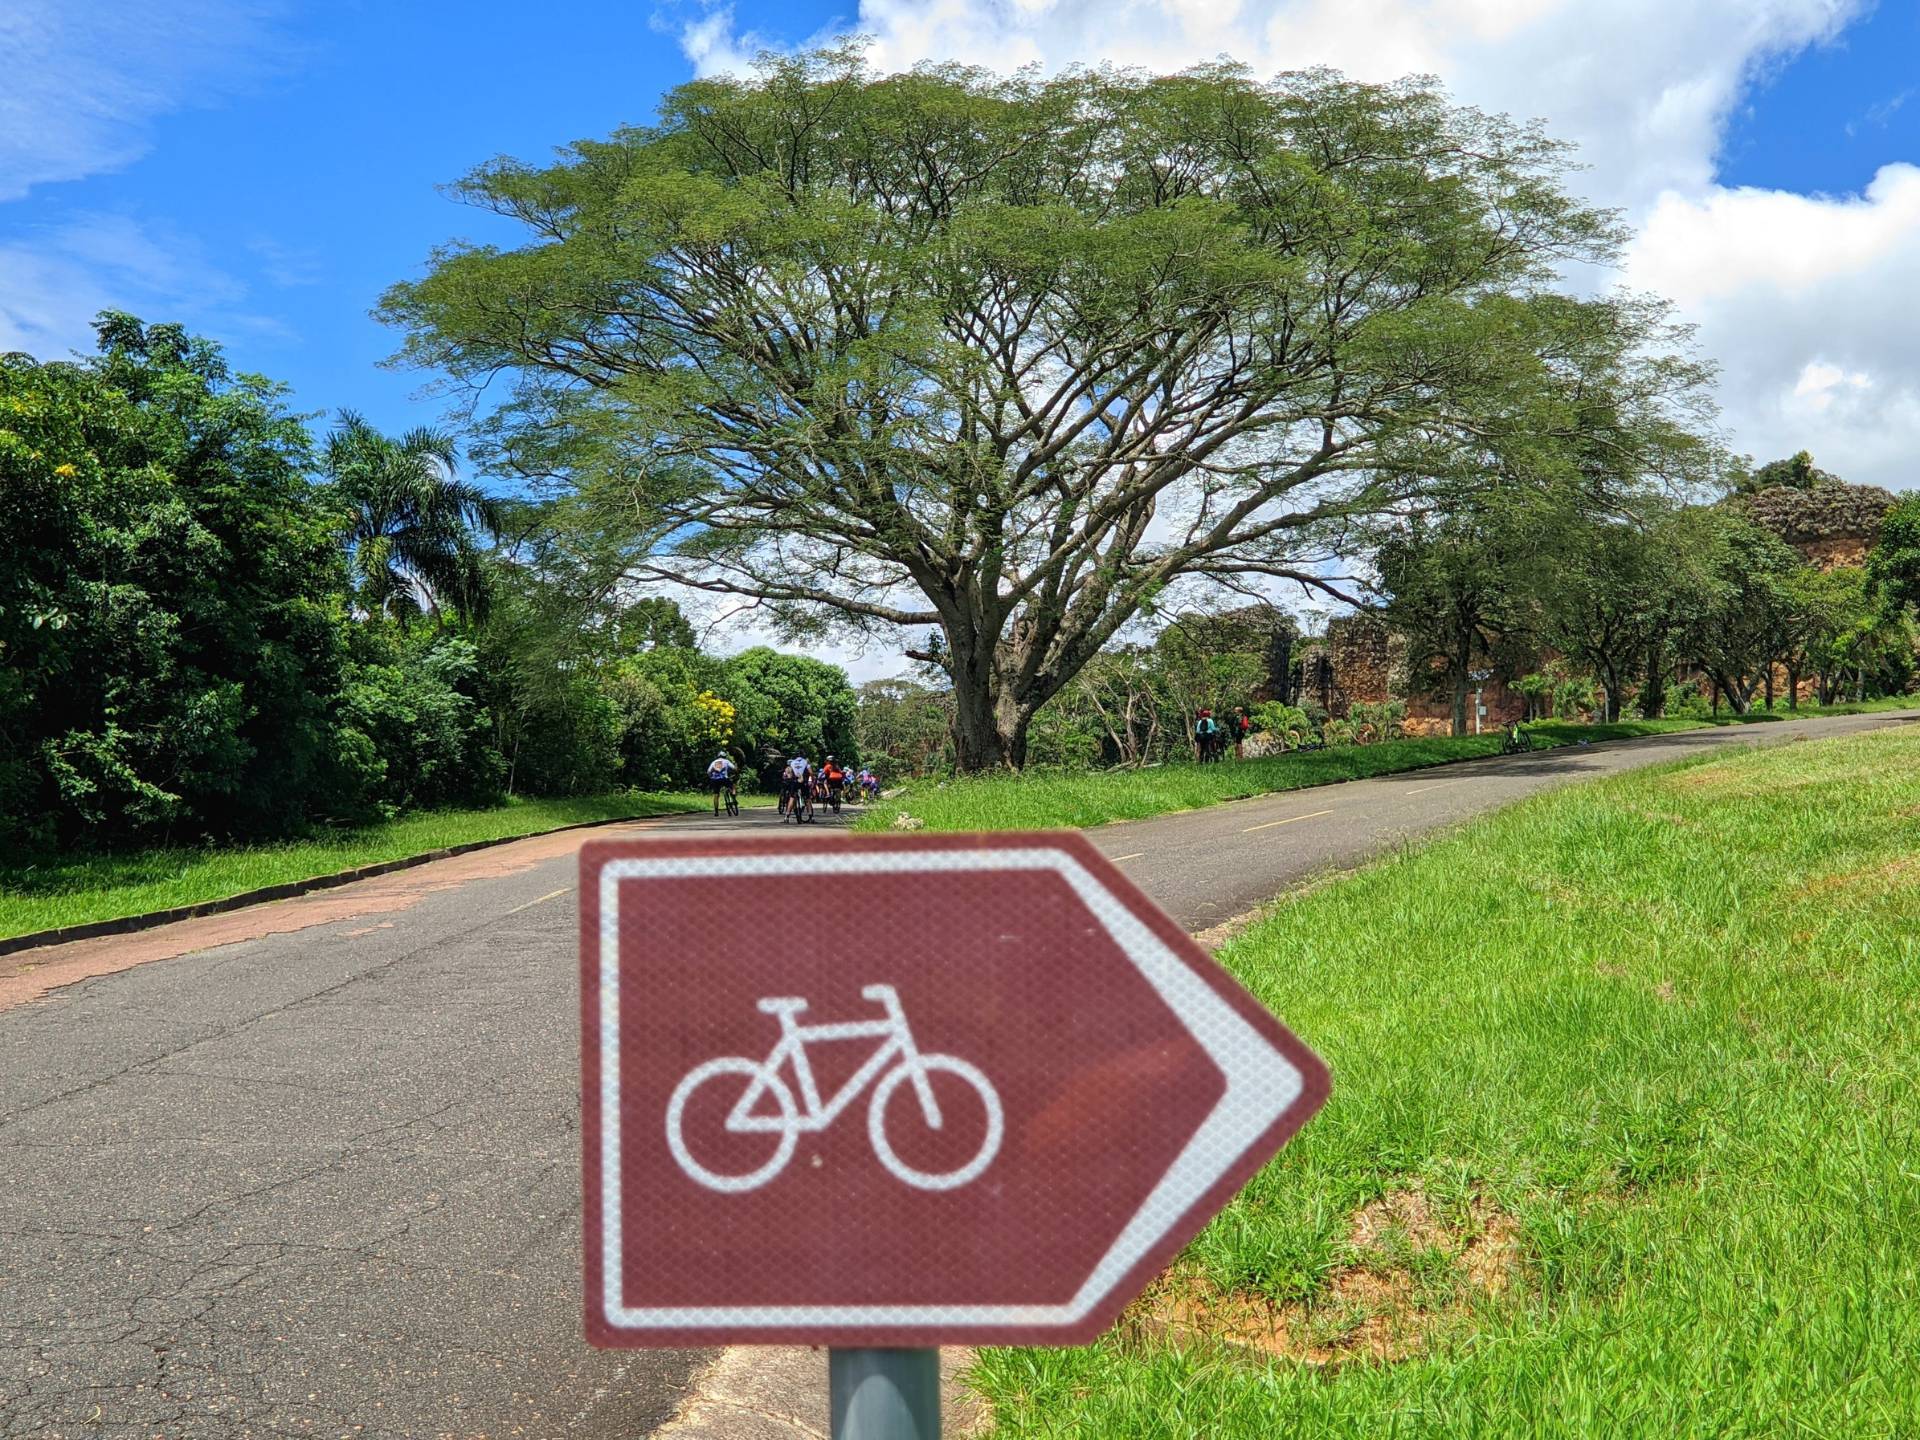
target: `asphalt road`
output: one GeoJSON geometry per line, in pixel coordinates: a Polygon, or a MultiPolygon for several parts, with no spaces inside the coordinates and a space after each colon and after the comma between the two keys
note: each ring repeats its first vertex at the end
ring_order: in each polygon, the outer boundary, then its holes
{"type": "Polygon", "coordinates": [[[1406,840],[1457,823],[1558,785],[1698,755],[1730,745],[1767,745],[1848,734],[1920,719],[1920,710],[1731,726],[1475,761],[1344,784],[1278,794],[1148,820],[1110,825],[1090,833],[1100,848],[1190,931],[1200,932],[1237,917],[1312,875],[1355,865],[1406,840]]]}
{"type": "MultiPolygon", "coordinates": [[[[672,1413],[702,1355],[696,1352],[594,1353],[580,1339],[579,1205],[573,834],[523,842],[288,902],[130,936],[1,958],[0,1048],[0,1435],[11,1437],[473,1436],[642,1437],[672,1413]]],[[[1484,762],[1270,797],[1093,831],[1095,841],[1192,931],[1219,925],[1307,876],[1552,786],[1736,743],[1779,743],[1896,723],[1919,713],[1763,725],[1484,762]]],[[[705,817],[638,823],[632,832],[715,824],[705,817]]],[[[738,824],[772,826],[770,813],[747,811],[738,824]]]]}

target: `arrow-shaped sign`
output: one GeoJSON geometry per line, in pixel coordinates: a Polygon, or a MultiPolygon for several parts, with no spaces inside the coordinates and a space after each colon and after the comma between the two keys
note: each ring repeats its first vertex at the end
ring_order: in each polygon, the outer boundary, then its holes
{"type": "Polygon", "coordinates": [[[848,1346],[1082,1342],[1094,1337],[1325,1100],[1325,1066],[1079,835],[748,838],[708,836],[587,846],[581,861],[588,1333],[598,1344],[819,1343],[848,1346]]]}

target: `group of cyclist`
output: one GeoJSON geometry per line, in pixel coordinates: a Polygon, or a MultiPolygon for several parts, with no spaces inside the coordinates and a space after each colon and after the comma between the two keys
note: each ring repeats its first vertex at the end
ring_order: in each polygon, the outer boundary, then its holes
{"type": "MultiPolygon", "coordinates": [[[[783,817],[809,802],[827,804],[837,810],[849,783],[855,788],[855,794],[870,801],[878,796],[881,782],[870,768],[863,766],[856,772],[848,770],[830,753],[817,768],[805,754],[794,756],[781,767],[779,812],[783,817]]],[[[722,750],[707,767],[706,778],[713,795],[716,818],[724,805],[729,815],[738,815],[737,782],[740,769],[732,757],[722,750]]]]}

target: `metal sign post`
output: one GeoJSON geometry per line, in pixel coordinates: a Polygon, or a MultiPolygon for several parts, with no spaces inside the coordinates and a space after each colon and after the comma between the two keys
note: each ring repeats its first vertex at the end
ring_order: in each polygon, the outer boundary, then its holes
{"type": "Polygon", "coordinates": [[[829,1350],[830,1440],[939,1440],[941,1425],[939,1385],[939,1351],[935,1348],[892,1349],[835,1347],[829,1350]]]}

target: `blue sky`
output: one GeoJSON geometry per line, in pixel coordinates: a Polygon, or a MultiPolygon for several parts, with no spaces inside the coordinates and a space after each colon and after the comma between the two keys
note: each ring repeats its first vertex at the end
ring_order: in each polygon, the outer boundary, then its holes
{"type": "Polygon", "coordinates": [[[1759,81],[1731,124],[1720,158],[1720,178],[1724,183],[1811,192],[1858,192],[1883,164],[1920,160],[1920,2],[1891,0],[1846,28],[1832,43],[1807,49],[1759,81]]]}
{"type": "Polygon", "coordinates": [[[1583,185],[1624,209],[1642,232],[1624,279],[1672,295],[1728,373],[1722,396],[1733,441],[1763,458],[1805,444],[1841,473],[1903,486],[1920,481],[1920,352],[1897,315],[1920,271],[1920,99],[1920,5],[1913,0],[1682,0],[1371,0],[1365,25],[1339,0],[857,0],[841,5],[703,0],[405,3],[191,0],[1,0],[0,74],[24,79],[0,100],[0,343],[50,355],[84,342],[86,314],[99,303],[184,322],[225,342],[236,365],[291,382],[303,410],[359,409],[390,429],[439,418],[446,402],[415,397],[424,377],[378,369],[396,338],[367,316],[383,286],[415,274],[433,246],[456,237],[513,239],[500,224],[446,200],[435,188],[498,152],[536,158],[562,142],[649,118],[663,89],[765,42],[790,45],[851,24],[877,37],[882,64],[949,55],[997,64],[1105,59],[1171,65],[1228,51],[1263,69],[1327,61],[1370,78],[1430,69],[1475,103],[1541,116],[1593,161],[1583,185]]]}
{"type": "Polygon", "coordinates": [[[445,198],[436,188],[496,153],[539,157],[561,143],[650,119],[661,91],[691,77],[692,69],[673,34],[658,27],[648,7],[614,2],[569,6],[567,24],[556,24],[552,7],[512,3],[400,5],[356,2],[289,11],[209,84],[206,98],[157,116],[143,126],[145,152],[120,168],[33,187],[24,198],[0,205],[0,242],[51,240],[57,249],[86,233],[104,271],[124,273],[125,303],[151,319],[183,319],[225,341],[236,364],[292,383],[303,410],[357,409],[393,428],[434,418],[445,402],[413,399],[422,377],[378,369],[396,337],[367,315],[384,286],[418,273],[431,248],[454,237],[514,239],[511,228],[445,198]],[[146,253],[149,244],[173,263],[172,281],[151,272],[164,258],[146,253]],[[154,307],[177,299],[179,314],[154,307]]]}

